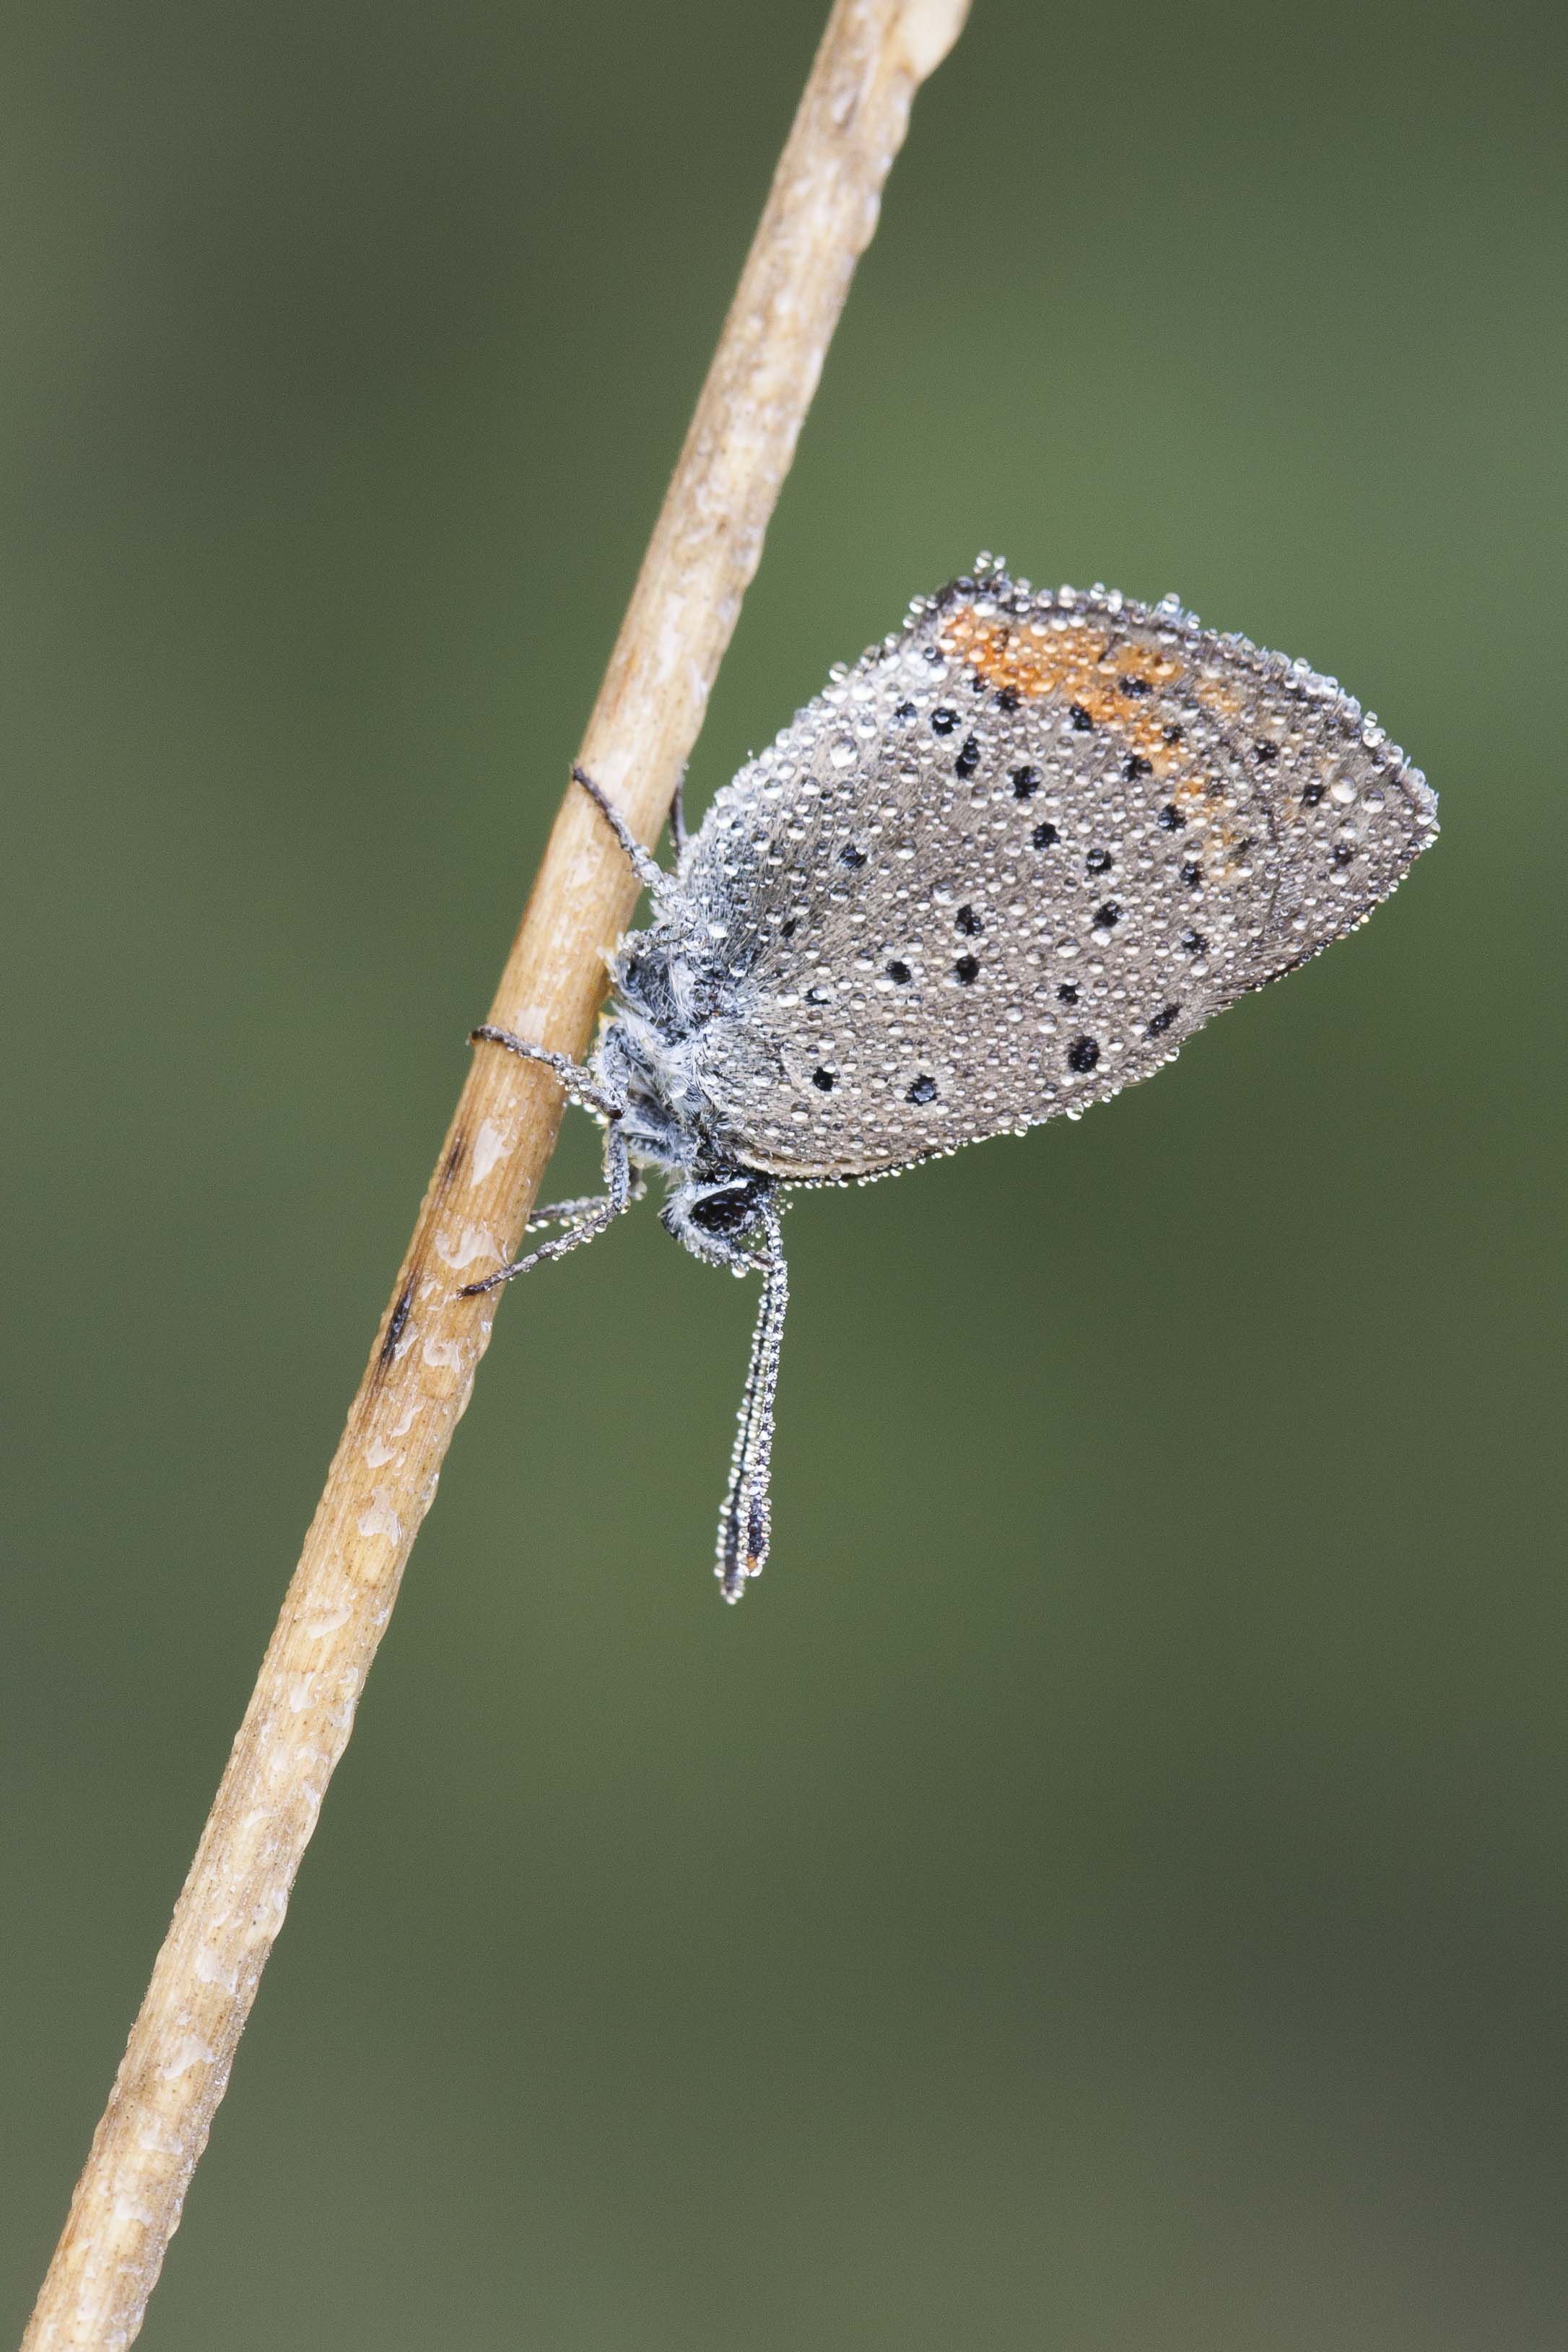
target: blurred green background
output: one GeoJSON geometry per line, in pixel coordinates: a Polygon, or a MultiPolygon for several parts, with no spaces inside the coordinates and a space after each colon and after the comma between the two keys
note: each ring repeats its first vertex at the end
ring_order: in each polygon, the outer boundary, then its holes
{"type": "MultiPolygon", "coordinates": [[[[1553,1349],[1565,1142],[1560,1085],[1564,626],[1564,15],[1524,0],[1415,10],[986,1],[918,108],[692,771],[698,803],[823,680],[983,546],[1036,577],[1179,593],[1206,618],[1343,677],[1426,767],[1443,799],[1444,835],[1366,931],[1198,1039],[1158,1082],[1096,1112],[867,1192],[803,1197],[792,1219],[775,1557],[741,1611],[722,1608],[709,1572],[752,1300],[660,1233],[651,1208],[509,1302],[305,1868],[143,2341],[157,2352],[1447,2352],[1561,2345],[1568,2304],[1563,2230],[1568,1735],[1553,1349]]],[[[13,2336],[35,2292],[382,1307],[825,14],[823,0],[68,1],[8,20],[1,237],[6,1481],[0,2290],[13,2336]]],[[[579,1120],[565,1147],[566,1190],[593,1162],[579,1120]]]]}

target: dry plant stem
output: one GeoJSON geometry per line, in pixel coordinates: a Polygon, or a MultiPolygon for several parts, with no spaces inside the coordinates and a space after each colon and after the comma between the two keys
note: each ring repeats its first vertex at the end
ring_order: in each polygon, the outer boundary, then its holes
{"type": "MultiPolygon", "coordinates": [[[[25,2349],[127,2346],[138,2331],[317,1814],[491,1327],[496,1300],[461,1298],[460,1286],[515,1253],[558,1130],[563,1097],[556,1081],[512,1055],[479,1047],[300,1561],[25,2340],[25,2349]]],[[[641,839],[653,842],[698,731],[858,255],[874,230],[882,183],[904,135],[912,93],[959,34],[968,0],[837,0],[579,754],[641,839]]],[[[488,1020],[576,1057],[585,1050],[605,982],[603,954],[629,919],[636,894],[623,857],[584,793],[566,796],[488,1020]]]]}

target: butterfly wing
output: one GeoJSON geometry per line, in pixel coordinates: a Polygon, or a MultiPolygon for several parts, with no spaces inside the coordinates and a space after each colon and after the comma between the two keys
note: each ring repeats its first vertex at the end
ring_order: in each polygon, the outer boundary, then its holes
{"type": "Polygon", "coordinates": [[[1423,778],[1333,682],[1236,637],[1206,632],[1171,600],[1152,609],[1106,593],[1033,592],[998,573],[962,581],[912,607],[906,626],[836,679],[721,793],[684,860],[679,882],[711,965],[698,974],[697,1073],[735,1159],[796,1181],[845,1181],[1086,1106],[1151,1073],[1217,1010],[1321,951],[1387,895],[1436,830],[1436,803],[1423,778]]]}

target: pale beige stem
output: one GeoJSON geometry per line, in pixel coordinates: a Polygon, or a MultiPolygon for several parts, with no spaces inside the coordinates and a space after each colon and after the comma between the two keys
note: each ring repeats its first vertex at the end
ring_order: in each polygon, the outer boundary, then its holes
{"type": "MultiPolygon", "coordinates": [[[[293,1881],[490,1329],[495,1299],[462,1299],[458,1288],[515,1253],[559,1126],[563,1097],[555,1081],[505,1052],[478,1049],[282,1611],[26,2336],[24,2352],[127,2346],[136,2335],[210,2126],[293,1881]]],[[[645,841],[656,840],[679,773],[694,742],[858,255],[873,234],[882,184],[904,136],[912,93],[958,36],[969,0],[837,0],[582,745],[581,758],[645,841]]],[[[584,1052],[605,982],[603,953],[626,926],[636,895],[624,858],[584,793],[568,792],[488,1019],[574,1056],[584,1052]]]]}

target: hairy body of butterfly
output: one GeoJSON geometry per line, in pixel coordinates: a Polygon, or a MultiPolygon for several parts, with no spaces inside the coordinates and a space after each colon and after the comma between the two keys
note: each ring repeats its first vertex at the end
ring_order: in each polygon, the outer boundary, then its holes
{"type": "Polygon", "coordinates": [[[723,789],[689,841],[676,816],[676,871],[660,870],[589,778],[578,772],[653,897],[654,921],[619,944],[609,1013],[587,1067],[489,1027],[474,1036],[547,1064],[605,1126],[605,1194],[535,1213],[565,1230],[469,1291],[485,1291],[595,1236],[636,1198],[644,1168],[668,1180],[663,1223],[696,1256],[763,1280],[719,1541],[718,1576],[732,1601],[767,1559],[773,1408],[786,1291],[778,1193],[792,1186],[867,1181],[987,1136],[1080,1110],[1169,1061],[1186,1036],[1238,995],[1279,977],[1363,921],[1436,833],[1436,800],[1417,770],[1331,678],[1201,625],[1172,598],[1148,608],[1110,592],[1033,591],[983,558],[976,573],[911,606],[905,626],[845,671],[723,789]]]}

